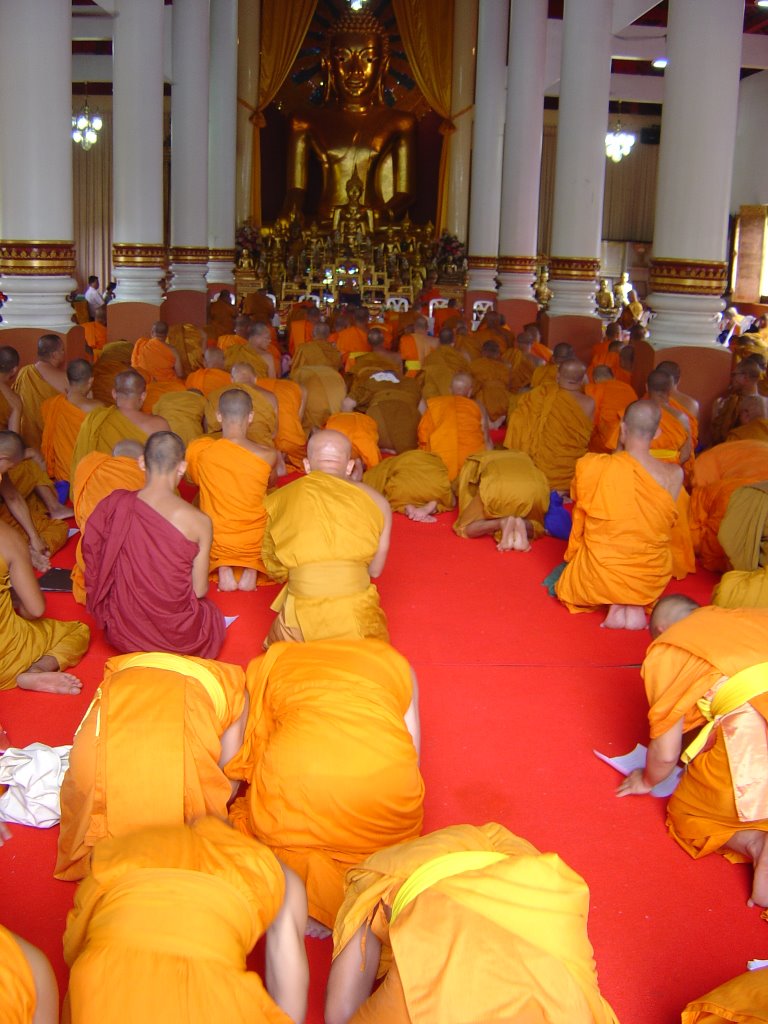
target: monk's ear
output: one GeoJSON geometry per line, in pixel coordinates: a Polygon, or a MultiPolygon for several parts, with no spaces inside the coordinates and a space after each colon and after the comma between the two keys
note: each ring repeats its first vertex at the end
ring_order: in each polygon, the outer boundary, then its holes
{"type": "Polygon", "coordinates": [[[356,467],[356,459],[350,459],[347,464],[345,476],[347,477],[351,477],[356,467]]]}
{"type": "Polygon", "coordinates": [[[221,424],[222,422],[222,416],[221,414],[217,409],[216,414],[216,418],[217,422],[221,424]]]}
{"type": "Polygon", "coordinates": [[[146,472],[146,464],[144,455],[143,454],[138,457],[137,463],[139,467],[142,471],[146,472]]]}
{"type": "Polygon", "coordinates": [[[620,423],[620,442],[625,445],[626,435],[626,426],[623,420],[620,423]]]}
{"type": "Polygon", "coordinates": [[[311,472],[311,466],[309,461],[306,457],[303,460],[303,465],[305,473],[308,474],[311,472]]]}
{"type": "Polygon", "coordinates": [[[117,393],[115,389],[113,389],[111,393],[112,395],[113,400],[116,404],[117,398],[117,393]]]}
{"type": "Polygon", "coordinates": [[[179,480],[184,475],[187,469],[188,464],[186,460],[182,460],[177,468],[177,473],[179,480]]]}
{"type": "Polygon", "coordinates": [[[253,421],[254,417],[254,413],[252,410],[248,418],[248,422],[250,425],[253,421]]]}
{"type": "Polygon", "coordinates": [[[652,440],[655,440],[660,437],[662,432],[661,428],[661,424],[660,424],[655,433],[652,440]]]}

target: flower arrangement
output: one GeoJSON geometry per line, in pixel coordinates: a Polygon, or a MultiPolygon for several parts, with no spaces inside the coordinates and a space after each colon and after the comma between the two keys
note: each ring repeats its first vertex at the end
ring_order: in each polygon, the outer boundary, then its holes
{"type": "Polygon", "coordinates": [[[236,254],[236,260],[238,263],[244,252],[248,252],[253,262],[253,266],[257,266],[261,255],[261,230],[248,222],[246,222],[237,229],[235,240],[236,254]]]}
{"type": "Polygon", "coordinates": [[[452,280],[463,274],[466,268],[466,250],[464,244],[454,235],[444,232],[434,246],[433,257],[433,262],[436,267],[441,279],[452,280]]]}

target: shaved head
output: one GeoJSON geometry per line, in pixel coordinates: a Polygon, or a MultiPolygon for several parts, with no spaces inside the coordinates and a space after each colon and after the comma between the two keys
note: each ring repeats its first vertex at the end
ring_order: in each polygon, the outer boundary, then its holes
{"type": "Polygon", "coordinates": [[[9,374],[19,366],[20,360],[19,354],[17,350],[10,346],[2,346],[0,349],[0,373],[5,374],[9,374]]]}
{"type": "Polygon", "coordinates": [[[255,323],[254,323],[248,328],[247,335],[248,340],[255,339],[258,341],[271,341],[271,332],[269,326],[264,322],[260,321],[255,323]]]}
{"type": "Polygon", "coordinates": [[[575,353],[572,346],[567,343],[558,343],[554,348],[552,354],[552,361],[557,365],[561,365],[567,361],[575,359],[575,353]]]}
{"type": "Polygon", "coordinates": [[[598,383],[614,379],[613,373],[610,367],[600,364],[595,367],[593,373],[593,382],[598,383]]]}
{"type": "Polygon", "coordinates": [[[670,374],[657,368],[650,373],[647,378],[646,387],[649,394],[655,394],[663,396],[669,396],[673,387],[673,380],[670,374]]]}
{"type": "Polygon", "coordinates": [[[517,348],[523,351],[530,351],[533,343],[533,338],[526,330],[517,335],[516,342],[517,348]]]}
{"type": "Polygon", "coordinates": [[[118,442],[113,448],[112,453],[113,457],[118,457],[131,458],[137,461],[144,453],[144,447],[139,441],[125,439],[118,442]]]}
{"type": "Polygon", "coordinates": [[[631,345],[625,345],[620,349],[619,358],[620,366],[626,371],[631,372],[634,366],[635,350],[631,345]]]}
{"type": "Polygon", "coordinates": [[[492,359],[499,359],[501,354],[501,350],[499,345],[496,341],[488,340],[482,346],[481,353],[484,357],[492,359]]]}
{"type": "Polygon", "coordinates": [[[656,368],[668,374],[672,379],[674,385],[676,386],[679,382],[681,378],[681,369],[678,363],[670,360],[666,360],[659,363],[656,368]]]}
{"type": "Polygon", "coordinates": [[[93,368],[91,363],[84,359],[75,359],[68,363],[66,370],[67,378],[70,384],[83,384],[92,379],[93,375],[93,368]]]}
{"type": "Polygon", "coordinates": [[[224,352],[217,347],[209,347],[205,349],[203,358],[205,367],[208,368],[224,369],[225,365],[225,359],[224,352]]]}
{"type": "Polygon", "coordinates": [[[438,339],[440,345],[452,345],[454,341],[454,331],[450,328],[443,327],[439,332],[438,339]]]}
{"type": "Polygon", "coordinates": [[[373,328],[368,331],[368,342],[372,349],[376,349],[382,347],[385,341],[385,336],[383,331],[378,328],[373,328]]]}
{"type": "Polygon", "coordinates": [[[689,596],[679,594],[662,597],[654,608],[650,618],[649,627],[651,634],[654,639],[670,627],[688,616],[700,608],[699,604],[689,596]]]}
{"type": "Polygon", "coordinates": [[[313,339],[327,341],[331,332],[330,325],[325,322],[318,322],[313,326],[312,333],[313,339]]]}
{"type": "Polygon", "coordinates": [[[156,338],[164,340],[168,334],[168,324],[162,321],[158,321],[152,324],[151,335],[156,338]]]}
{"type": "Polygon", "coordinates": [[[451,394],[458,396],[470,397],[473,389],[473,379],[469,373],[458,373],[452,378],[451,385],[451,394]]]}
{"type": "Polygon", "coordinates": [[[15,464],[23,459],[25,451],[25,445],[23,440],[20,435],[12,431],[0,431],[0,460],[5,460],[12,464],[15,464]]]}
{"type": "Polygon", "coordinates": [[[627,435],[634,436],[650,443],[658,429],[661,418],[661,409],[649,401],[638,400],[627,406],[623,416],[623,421],[627,435]]]}
{"type": "Polygon", "coordinates": [[[620,339],[621,335],[621,326],[615,321],[610,323],[606,326],[605,333],[606,339],[610,341],[620,339]]]}
{"type": "Polygon", "coordinates": [[[582,381],[586,372],[586,368],[583,363],[576,359],[570,358],[560,365],[558,373],[558,379],[574,384],[580,384],[582,381]]]}
{"type": "Polygon", "coordinates": [[[253,412],[253,401],[248,393],[239,389],[232,389],[224,392],[220,397],[218,404],[218,412],[222,420],[240,422],[247,419],[253,412]]]}
{"type": "Polygon", "coordinates": [[[428,321],[426,317],[422,315],[418,315],[415,319],[413,325],[414,329],[427,330],[428,326],[428,321]]]}
{"type": "Polygon", "coordinates": [[[237,362],[231,368],[231,375],[233,382],[251,386],[255,386],[257,381],[255,370],[251,364],[244,362],[237,362]]]}
{"type": "Polygon", "coordinates": [[[144,393],[147,385],[143,376],[135,370],[131,369],[123,371],[116,375],[114,382],[114,389],[116,394],[124,396],[137,397],[144,393]]]}
{"type": "Polygon", "coordinates": [[[170,431],[159,431],[149,436],[144,449],[144,461],[148,476],[155,473],[162,474],[169,473],[177,469],[185,458],[185,445],[181,438],[176,434],[170,431]]]}
{"type": "Polygon", "coordinates": [[[352,446],[350,440],[341,432],[333,430],[321,430],[313,434],[308,440],[305,464],[307,471],[321,471],[342,478],[348,477],[351,468],[350,464],[352,460],[352,446]]]}
{"type": "Polygon", "coordinates": [[[46,334],[39,338],[37,344],[37,351],[38,359],[45,362],[49,360],[56,353],[64,348],[64,343],[60,336],[53,334],[46,334]]]}

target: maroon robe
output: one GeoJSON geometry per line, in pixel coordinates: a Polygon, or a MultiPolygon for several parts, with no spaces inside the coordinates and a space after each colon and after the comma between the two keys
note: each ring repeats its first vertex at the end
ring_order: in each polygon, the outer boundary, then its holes
{"type": "Polygon", "coordinates": [[[82,544],[88,607],[110,644],[120,652],[161,651],[216,659],[225,638],[224,614],[207,598],[198,599],[192,587],[192,564],[200,548],[134,493],[123,489],[115,491],[100,502],[88,519],[82,544]]]}

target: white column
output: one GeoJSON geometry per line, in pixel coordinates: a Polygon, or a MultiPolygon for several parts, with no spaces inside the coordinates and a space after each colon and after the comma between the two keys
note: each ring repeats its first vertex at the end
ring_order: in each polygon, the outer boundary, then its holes
{"type": "Polygon", "coordinates": [[[534,299],[532,285],[535,275],[538,232],[539,190],[542,143],[544,78],[546,50],[547,0],[512,0],[509,31],[509,46],[501,203],[501,218],[499,252],[500,284],[499,299],[534,299]]]}
{"type": "Polygon", "coordinates": [[[177,0],[173,7],[172,39],[171,164],[171,238],[170,269],[172,274],[169,291],[192,291],[205,292],[208,255],[208,216],[209,40],[210,0],[177,0]]]}
{"type": "Polygon", "coordinates": [[[498,256],[502,160],[505,102],[507,34],[508,28],[509,0],[481,0],[479,10],[471,178],[469,232],[469,291],[496,291],[495,281],[498,256]]]}
{"type": "Polygon", "coordinates": [[[595,314],[594,291],[599,266],[605,169],[605,139],[610,89],[612,0],[565,0],[552,234],[549,284],[553,292],[548,314],[580,314],[590,316],[595,314]]]}
{"type": "Polygon", "coordinates": [[[72,310],[64,297],[75,288],[74,267],[72,171],[71,6],[68,0],[1,0],[0,5],[0,244],[0,288],[10,299],[2,308],[3,328],[30,327],[65,332],[72,327],[72,310]]]}
{"type": "Polygon", "coordinates": [[[478,0],[454,0],[454,29],[453,38],[451,118],[456,130],[450,137],[450,158],[447,187],[446,217],[445,230],[466,244],[468,224],[475,68],[475,57],[477,38],[478,0]]]}
{"type": "Polygon", "coordinates": [[[209,250],[207,284],[234,285],[235,201],[237,79],[237,28],[238,0],[211,0],[210,39],[208,150],[208,244],[209,250]]]}
{"type": "Polygon", "coordinates": [[[163,296],[158,282],[165,272],[165,252],[163,244],[163,0],[118,0],[114,28],[113,52],[114,126],[113,144],[114,188],[113,261],[117,302],[135,301],[159,304],[163,296]]]}
{"type": "Polygon", "coordinates": [[[727,279],[727,229],[740,74],[744,0],[670,0],[663,114],[654,235],[648,304],[658,315],[651,323],[651,343],[658,348],[684,344],[697,345],[713,343],[717,332],[712,317],[724,307],[720,297],[727,279]]]}
{"type": "Polygon", "coordinates": [[[239,0],[238,11],[237,105],[237,160],[236,183],[236,217],[238,226],[244,224],[251,216],[252,162],[254,128],[250,118],[258,103],[260,64],[260,0],[239,0]]]}

